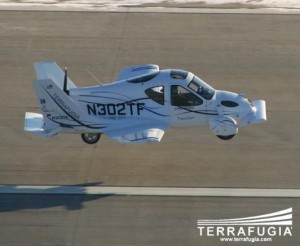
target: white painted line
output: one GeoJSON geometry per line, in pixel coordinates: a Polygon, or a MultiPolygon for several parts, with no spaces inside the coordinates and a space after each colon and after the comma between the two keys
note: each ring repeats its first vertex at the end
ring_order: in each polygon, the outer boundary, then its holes
{"type": "Polygon", "coordinates": [[[37,186],[15,185],[0,185],[0,194],[65,194],[88,195],[121,195],[144,196],[178,196],[201,197],[279,197],[300,198],[300,189],[264,189],[230,188],[182,188],[160,187],[126,187],[92,186],[37,186]]]}
{"type": "Polygon", "coordinates": [[[62,12],[98,12],[137,13],[169,13],[192,14],[256,14],[254,15],[260,14],[299,15],[300,13],[300,9],[276,8],[257,8],[253,9],[243,8],[236,9],[218,8],[191,8],[169,7],[128,7],[106,8],[100,8],[77,6],[69,6],[37,5],[6,5],[0,4],[0,10],[5,11],[39,11],[62,12]]]}

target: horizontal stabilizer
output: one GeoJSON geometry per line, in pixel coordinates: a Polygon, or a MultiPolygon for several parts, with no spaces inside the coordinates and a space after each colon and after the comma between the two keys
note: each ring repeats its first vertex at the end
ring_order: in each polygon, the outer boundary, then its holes
{"type": "Polygon", "coordinates": [[[26,112],[25,117],[24,130],[36,135],[45,136],[50,137],[57,134],[58,132],[58,130],[57,129],[52,131],[45,131],[43,127],[44,127],[44,122],[43,115],[41,114],[29,112],[26,112]]]}

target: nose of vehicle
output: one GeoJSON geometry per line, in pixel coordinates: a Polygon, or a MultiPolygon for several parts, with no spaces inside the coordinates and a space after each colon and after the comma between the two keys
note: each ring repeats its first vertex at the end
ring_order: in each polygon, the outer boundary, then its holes
{"type": "Polygon", "coordinates": [[[229,115],[237,119],[240,119],[246,115],[254,113],[255,109],[251,104],[249,100],[246,98],[244,94],[238,94],[230,92],[224,91],[219,91],[217,94],[217,99],[216,101],[220,111],[224,114],[229,115]]]}
{"type": "Polygon", "coordinates": [[[242,109],[247,110],[245,109],[251,110],[251,106],[248,100],[245,96],[244,94],[238,94],[230,92],[224,91],[218,91],[217,96],[217,104],[228,111],[237,111],[242,109]]]}

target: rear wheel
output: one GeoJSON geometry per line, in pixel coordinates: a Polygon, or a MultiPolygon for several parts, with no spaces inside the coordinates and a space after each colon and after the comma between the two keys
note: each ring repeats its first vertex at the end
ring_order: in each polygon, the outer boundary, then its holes
{"type": "Polygon", "coordinates": [[[226,136],[218,135],[217,136],[217,137],[223,140],[228,140],[232,139],[235,135],[235,134],[226,136]]]}
{"type": "Polygon", "coordinates": [[[90,144],[94,144],[98,142],[101,136],[101,134],[99,133],[85,133],[81,134],[82,139],[85,143],[90,144]]]}

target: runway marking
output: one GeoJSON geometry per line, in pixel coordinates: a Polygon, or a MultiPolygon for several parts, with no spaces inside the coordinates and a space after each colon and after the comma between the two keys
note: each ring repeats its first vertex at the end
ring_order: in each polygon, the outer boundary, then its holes
{"type": "Polygon", "coordinates": [[[261,189],[239,188],[190,188],[156,187],[125,187],[103,186],[70,186],[66,185],[62,186],[46,186],[8,185],[0,185],[0,194],[63,194],[86,195],[120,195],[143,196],[178,196],[201,197],[261,197],[300,198],[300,189],[261,189]]]}
{"type": "Polygon", "coordinates": [[[80,6],[76,5],[71,6],[55,5],[49,6],[49,4],[31,5],[29,3],[23,4],[15,4],[11,5],[2,3],[0,6],[0,10],[7,11],[43,11],[47,12],[51,11],[60,12],[96,12],[129,13],[169,13],[192,14],[252,14],[273,15],[271,14],[280,15],[300,15],[300,9],[296,8],[256,8],[251,9],[247,8],[227,9],[229,8],[193,8],[185,7],[187,8],[175,7],[120,7],[116,8],[104,7],[95,8],[92,6],[80,4],[80,6]]]}

